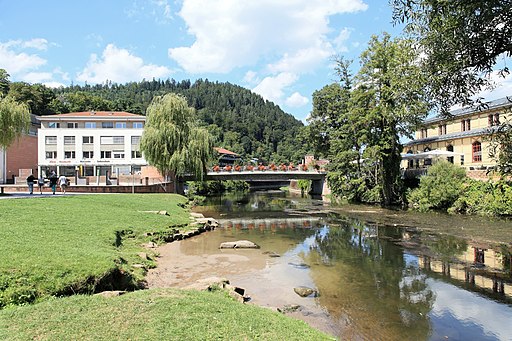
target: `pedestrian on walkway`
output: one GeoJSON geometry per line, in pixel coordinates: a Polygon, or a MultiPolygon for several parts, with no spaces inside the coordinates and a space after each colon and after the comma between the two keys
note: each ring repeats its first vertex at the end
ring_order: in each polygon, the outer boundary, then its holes
{"type": "Polygon", "coordinates": [[[61,175],[58,180],[59,180],[59,185],[62,193],[65,194],[66,192],[67,182],[67,178],[63,175],[61,175]]]}
{"type": "Polygon", "coordinates": [[[58,183],[58,178],[54,171],[50,176],[49,181],[50,181],[49,184],[52,190],[52,191],[54,195],[56,191],[57,181],[58,183]]]}
{"type": "Polygon", "coordinates": [[[27,184],[29,189],[29,193],[32,194],[33,194],[33,190],[35,178],[33,174],[31,173],[26,179],[27,184]]]}
{"type": "Polygon", "coordinates": [[[40,177],[38,179],[38,184],[40,192],[41,195],[42,193],[42,191],[45,183],[44,178],[41,174],[40,177]]]}

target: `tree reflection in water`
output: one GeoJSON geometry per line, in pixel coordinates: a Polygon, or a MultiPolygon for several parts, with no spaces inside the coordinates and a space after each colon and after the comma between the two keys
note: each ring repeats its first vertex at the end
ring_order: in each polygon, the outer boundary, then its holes
{"type": "Polygon", "coordinates": [[[326,235],[317,234],[316,244],[305,257],[308,257],[311,265],[311,274],[320,292],[320,304],[324,306],[332,316],[338,319],[348,319],[353,327],[349,327],[347,337],[356,330],[365,338],[404,339],[427,339],[431,328],[427,316],[435,300],[434,295],[426,283],[427,276],[421,274],[417,263],[392,241],[402,239],[402,229],[366,225],[359,221],[345,219],[337,226],[331,225],[326,235]]]}

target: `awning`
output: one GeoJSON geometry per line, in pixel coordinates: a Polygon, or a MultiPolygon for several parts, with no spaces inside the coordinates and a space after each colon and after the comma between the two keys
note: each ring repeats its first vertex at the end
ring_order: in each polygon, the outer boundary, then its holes
{"type": "Polygon", "coordinates": [[[403,160],[429,159],[431,158],[442,157],[448,157],[461,156],[465,155],[463,153],[459,153],[448,151],[439,150],[435,149],[437,150],[433,150],[425,152],[413,154],[411,153],[402,153],[401,156],[403,160]]]}

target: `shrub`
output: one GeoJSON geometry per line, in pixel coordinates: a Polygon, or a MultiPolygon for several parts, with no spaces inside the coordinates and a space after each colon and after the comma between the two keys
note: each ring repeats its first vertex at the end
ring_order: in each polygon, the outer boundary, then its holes
{"type": "Polygon", "coordinates": [[[502,180],[496,182],[488,181],[486,182],[468,179],[459,198],[454,203],[448,212],[455,213],[476,214],[488,216],[512,216],[512,183],[502,180]]]}
{"type": "Polygon", "coordinates": [[[453,203],[457,200],[463,191],[463,186],[464,182],[467,178],[464,169],[448,162],[439,162],[428,169],[427,175],[421,176],[419,187],[411,191],[407,197],[411,208],[424,212],[432,209],[445,210],[451,207],[453,203]]]}

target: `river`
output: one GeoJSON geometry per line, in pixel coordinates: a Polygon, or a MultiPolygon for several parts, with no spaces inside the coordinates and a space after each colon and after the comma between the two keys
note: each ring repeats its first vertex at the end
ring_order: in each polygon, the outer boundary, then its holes
{"type": "Polygon", "coordinates": [[[252,303],[273,309],[288,310],[287,314],[300,319],[340,339],[359,340],[512,340],[512,222],[474,217],[406,213],[365,206],[337,206],[317,200],[277,191],[233,195],[211,198],[194,210],[218,219],[220,226],[217,230],[186,240],[169,244],[160,249],[161,259],[150,286],[171,286],[184,287],[200,279],[212,276],[225,277],[234,285],[244,288],[252,303]],[[261,249],[218,249],[221,242],[247,239],[259,245],[261,249]],[[298,296],[293,289],[302,286],[311,288],[316,291],[308,297],[298,296]]]}

